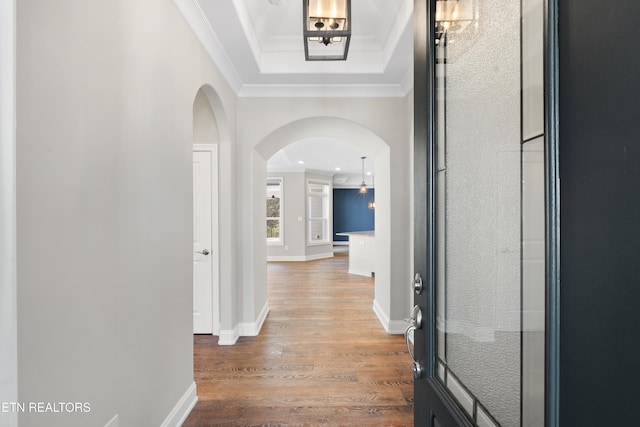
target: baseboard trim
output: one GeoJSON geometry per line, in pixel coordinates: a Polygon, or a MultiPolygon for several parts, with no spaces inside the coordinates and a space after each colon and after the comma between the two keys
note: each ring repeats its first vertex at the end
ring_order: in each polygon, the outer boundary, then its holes
{"type": "Polygon", "coordinates": [[[404,334],[405,331],[408,324],[405,320],[391,320],[387,314],[377,300],[374,300],[373,305],[373,310],[385,330],[389,334],[404,334]]]}
{"type": "Polygon", "coordinates": [[[281,262],[302,262],[322,259],[331,258],[334,256],[333,252],[329,253],[319,254],[314,255],[300,256],[268,256],[266,261],[281,262]]]}
{"type": "Polygon", "coordinates": [[[219,336],[218,345],[234,345],[240,337],[238,325],[231,330],[220,330],[219,336]]]}
{"type": "Polygon", "coordinates": [[[267,316],[269,312],[269,307],[268,302],[266,302],[258,316],[255,322],[245,322],[239,324],[239,336],[256,336],[258,335],[267,316]]]}
{"type": "Polygon", "coordinates": [[[235,345],[240,336],[257,336],[259,333],[264,323],[269,312],[269,306],[267,301],[260,312],[255,322],[244,322],[240,323],[231,330],[220,330],[219,336],[218,345],[235,345]]]}
{"type": "Polygon", "coordinates": [[[409,325],[410,324],[403,320],[393,320],[391,321],[390,321],[388,326],[387,333],[392,334],[404,334],[404,333],[406,329],[409,325]]]}
{"type": "Polygon", "coordinates": [[[349,269],[347,273],[351,274],[368,277],[374,277],[374,272],[362,270],[353,269],[349,269]]]}
{"type": "Polygon", "coordinates": [[[378,301],[374,299],[373,306],[373,310],[383,327],[384,327],[385,331],[389,332],[389,325],[390,321],[389,317],[385,312],[378,302],[378,301]]]}
{"type": "Polygon", "coordinates": [[[184,422],[195,406],[198,400],[195,381],[193,382],[186,391],[174,407],[170,413],[161,425],[161,427],[180,427],[184,422]]]}

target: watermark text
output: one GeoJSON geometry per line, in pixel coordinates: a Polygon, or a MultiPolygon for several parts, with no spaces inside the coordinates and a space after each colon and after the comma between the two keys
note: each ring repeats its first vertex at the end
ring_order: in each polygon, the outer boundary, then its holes
{"type": "Polygon", "coordinates": [[[0,413],[81,413],[87,413],[91,411],[91,404],[88,402],[0,402],[0,413]]]}

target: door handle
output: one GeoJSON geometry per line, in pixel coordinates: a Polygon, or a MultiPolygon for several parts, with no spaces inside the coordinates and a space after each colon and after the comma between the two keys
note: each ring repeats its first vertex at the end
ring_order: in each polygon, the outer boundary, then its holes
{"type": "Polygon", "coordinates": [[[203,255],[205,255],[205,256],[210,254],[209,250],[205,248],[201,251],[197,251],[194,253],[199,253],[203,255]]]}
{"type": "Polygon", "coordinates": [[[410,324],[405,331],[405,342],[410,356],[413,362],[413,370],[415,379],[419,379],[422,377],[423,371],[421,364],[417,361],[415,355],[414,350],[411,345],[409,335],[410,337],[410,332],[414,332],[418,329],[415,324],[410,324]]]}
{"type": "Polygon", "coordinates": [[[410,342],[410,333],[414,332],[422,327],[423,316],[420,307],[415,304],[411,318],[406,319],[410,324],[406,329],[404,334],[405,338],[405,343],[407,347],[408,352],[413,362],[414,379],[418,379],[422,377],[423,371],[422,367],[416,359],[414,349],[410,342]]]}
{"type": "Polygon", "coordinates": [[[422,326],[423,318],[421,310],[419,306],[418,305],[414,305],[412,312],[411,318],[403,319],[411,325],[415,325],[416,329],[420,329],[422,326]]]}

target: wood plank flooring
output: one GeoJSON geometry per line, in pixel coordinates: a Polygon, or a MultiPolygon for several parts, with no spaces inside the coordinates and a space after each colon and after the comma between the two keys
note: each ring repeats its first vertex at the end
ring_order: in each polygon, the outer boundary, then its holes
{"type": "Polygon", "coordinates": [[[258,337],[242,337],[235,346],[217,346],[217,336],[198,335],[194,336],[195,377],[199,401],[185,423],[185,427],[208,426],[413,426],[413,382],[412,367],[402,336],[386,334],[372,310],[374,279],[347,274],[348,256],[339,255],[331,259],[299,263],[268,263],[268,284],[270,312],[258,337]]]}

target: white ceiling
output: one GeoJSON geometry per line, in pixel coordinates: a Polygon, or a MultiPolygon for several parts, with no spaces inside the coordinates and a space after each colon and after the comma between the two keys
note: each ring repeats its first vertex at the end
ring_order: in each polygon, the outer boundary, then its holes
{"type": "MultiPolygon", "coordinates": [[[[302,0],[173,0],[176,5],[238,96],[247,97],[287,96],[296,97],[405,97],[413,87],[413,0],[352,0],[352,34],[347,61],[304,61],[302,0]]],[[[269,170],[293,171],[307,170],[333,173],[335,184],[358,185],[361,180],[361,156],[368,155],[346,141],[312,139],[294,143],[272,157],[268,163],[269,170]],[[305,165],[297,164],[299,160],[305,160],[305,165]]],[[[373,160],[369,159],[365,164],[372,173],[373,160]]]]}
{"type": "Polygon", "coordinates": [[[367,157],[364,162],[365,183],[372,186],[372,176],[375,175],[374,162],[363,150],[345,141],[325,138],[311,138],[298,141],[285,147],[268,160],[268,171],[273,172],[301,172],[305,171],[312,172],[319,172],[333,175],[334,185],[351,186],[357,186],[362,182],[363,166],[361,157],[367,157]]]}
{"type": "Polygon", "coordinates": [[[352,34],[347,61],[305,61],[302,31],[302,0],[173,0],[189,24],[239,96],[405,96],[412,87],[413,42],[412,25],[413,0],[352,0],[352,34]]]}

